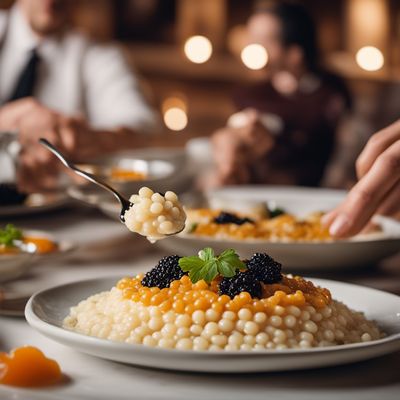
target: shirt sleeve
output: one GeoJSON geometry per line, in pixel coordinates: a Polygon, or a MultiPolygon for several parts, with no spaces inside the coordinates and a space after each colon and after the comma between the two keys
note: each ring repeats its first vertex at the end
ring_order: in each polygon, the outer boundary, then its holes
{"type": "Polygon", "coordinates": [[[127,64],[121,51],[118,47],[106,45],[93,45],[88,48],[83,61],[83,84],[85,92],[85,103],[89,121],[95,128],[104,129],[112,129],[118,127],[127,127],[143,132],[154,132],[159,126],[159,117],[147,103],[142,93],[139,80],[127,64]]]}

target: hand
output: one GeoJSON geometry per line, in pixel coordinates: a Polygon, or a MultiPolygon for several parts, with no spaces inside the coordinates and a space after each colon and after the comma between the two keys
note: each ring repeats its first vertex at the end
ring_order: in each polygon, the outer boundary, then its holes
{"type": "Polygon", "coordinates": [[[68,117],[51,110],[32,98],[27,98],[10,103],[0,108],[0,130],[18,132],[18,139],[22,148],[19,160],[19,183],[22,190],[35,190],[43,188],[48,189],[56,183],[59,170],[62,166],[51,153],[38,142],[39,138],[43,137],[59,148],[65,155],[73,161],[80,161],[109,152],[127,148],[134,148],[145,145],[148,141],[148,137],[128,128],[118,127],[113,130],[93,130],[83,117],[68,117]]]}
{"type": "Polygon", "coordinates": [[[78,118],[69,118],[51,110],[32,98],[26,98],[7,104],[0,109],[0,126],[2,130],[14,131],[18,132],[18,140],[21,146],[21,150],[18,161],[18,171],[17,175],[18,185],[21,191],[29,192],[52,189],[57,185],[59,171],[61,164],[53,155],[38,142],[39,138],[44,137],[70,157],[76,154],[81,141],[88,136],[82,132],[89,129],[85,122],[78,118]]]}
{"type": "Polygon", "coordinates": [[[330,232],[333,236],[340,237],[351,236],[361,231],[375,213],[390,215],[400,211],[400,120],[372,136],[356,162],[357,174],[359,181],[351,190],[342,204],[328,214],[324,216],[323,223],[330,227],[330,232]]]}
{"type": "Polygon", "coordinates": [[[37,143],[38,136],[45,136],[53,142],[58,142],[58,137],[55,133],[58,115],[54,112],[48,109],[32,98],[27,98],[9,103],[0,108],[0,130],[14,132],[18,133],[18,140],[21,146],[21,150],[18,159],[17,183],[21,191],[29,192],[46,189],[54,187],[58,170],[54,159],[44,148],[37,143]]]}
{"type": "Polygon", "coordinates": [[[213,185],[248,183],[250,179],[250,168],[252,164],[267,154],[273,147],[275,142],[274,139],[264,126],[259,121],[258,113],[254,110],[246,110],[244,123],[239,127],[228,126],[216,132],[212,137],[212,144],[216,170],[213,185]]]}

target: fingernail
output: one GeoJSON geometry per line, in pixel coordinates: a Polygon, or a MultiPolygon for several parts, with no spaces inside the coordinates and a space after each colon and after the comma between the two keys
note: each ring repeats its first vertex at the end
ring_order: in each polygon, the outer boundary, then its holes
{"type": "Polygon", "coordinates": [[[329,231],[332,236],[340,236],[344,234],[348,229],[350,225],[350,221],[346,214],[339,214],[335,219],[331,225],[329,231]]]}
{"type": "Polygon", "coordinates": [[[321,221],[322,225],[326,226],[329,222],[331,214],[330,212],[325,214],[324,214],[321,219],[321,221]]]}

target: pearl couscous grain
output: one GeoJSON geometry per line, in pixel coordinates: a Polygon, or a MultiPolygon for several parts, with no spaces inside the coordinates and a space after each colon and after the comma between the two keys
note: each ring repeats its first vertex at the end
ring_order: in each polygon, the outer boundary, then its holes
{"type": "Polygon", "coordinates": [[[139,234],[147,237],[149,241],[153,243],[158,240],[162,239],[169,235],[182,231],[185,225],[186,217],[185,211],[180,203],[177,195],[173,191],[168,191],[163,195],[154,192],[150,188],[142,187],[139,191],[137,195],[132,195],[130,199],[132,206],[126,211],[124,216],[126,225],[128,229],[139,234]]]}
{"type": "Polygon", "coordinates": [[[169,288],[143,287],[141,284],[142,274],[134,278],[123,278],[111,290],[94,295],[72,307],[70,313],[64,320],[64,327],[83,334],[116,341],[170,349],[204,351],[219,351],[223,350],[240,351],[320,347],[362,342],[379,339],[384,335],[374,322],[367,320],[362,313],[351,310],[346,305],[331,299],[329,290],[316,287],[311,283],[301,278],[284,276],[280,285],[263,285],[263,299],[253,299],[247,292],[243,292],[231,299],[225,295],[219,296],[216,290],[217,285],[213,281],[209,286],[204,280],[193,284],[187,276],[183,276],[180,280],[172,282],[169,288]]]}

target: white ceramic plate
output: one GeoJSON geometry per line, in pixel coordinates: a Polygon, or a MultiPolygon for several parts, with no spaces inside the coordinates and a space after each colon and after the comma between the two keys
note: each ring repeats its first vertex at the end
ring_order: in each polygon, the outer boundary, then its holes
{"type": "MultiPolygon", "coordinates": [[[[292,270],[324,270],[328,269],[337,270],[352,267],[361,267],[375,263],[381,259],[394,254],[400,250],[400,223],[389,218],[377,217],[374,221],[381,226],[383,232],[360,236],[352,239],[329,242],[274,242],[266,240],[248,240],[244,241],[224,239],[184,234],[169,237],[158,242],[159,246],[170,252],[182,255],[195,254],[201,249],[208,246],[212,247],[217,253],[229,248],[235,248],[242,257],[249,257],[256,252],[266,252],[292,270]]],[[[212,208],[217,208],[244,211],[254,204],[265,203],[280,207],[293,214],[302,217],[312,212],[330,210],[344,198],[346,192],[333,190],[321,189],[245,186],[241,187],[230,187],[207,193],[208,202],[212,208]]]]}
{"type": "Polygon", "coordinates": [[[24,274],[33,263],[35,259],[35,255],[28,253],[18,253],[16,254],[0,255],[0,282],[4,282],[10,280],[15,279],[24,274]]]}
{"type": "Polygon", "coordinates": [[[0,282],[2,282],[15,279],[21,276],[37,261],[49,261],[67,254],[76,249],[76,245],[68,241],[59,241],[53,236],[43,231],[31,230],[24,230],[24,235],[47,238],[58,244],[58,247],[55,251],[47,254],[25,253],[20,253],[0,256],[0,282]]]}
{"type": "Polygon", "coordinates": [[[330,289],[334,298],[343,302],[356,310],[365,312],[367,318],[375,320],[388,335],[383,339],[364,343],[299,350],[295,349],[278,351],[274,350],[247,352],[204,352],[169,350],[116,342],[84,335],[67,330],[62,327],[62,321],[68,315],[70,307],[91,295],[112,288],[119,278],[106,278],[67,284],[42,291],[32,296],[26,306],[25,315],[29,324],[43,334],[56,341],[83,352],[103,358],[135,365],[175,370],[229,373],[304,369],[342,364],[364,360],[390,353],[400,349],[400,297],[384,292],[360,286],[333,281],[313,279],[315,283],[330,289]]]}
{"type": "MultiPolygon", "coordinates": [[[[116,165],[129,167],[130,163],[138,162],[144,164],[137,170],[149,172],[149,179],[122,183],[115,182],[110,184],[127,197],[137,192],[142,186],[147,186],[157,192],[165,192],[168,190],[172,190],[178,193],[188,190],[191,185],[194,174],[193,168],[188,165],[185,150],[176,148],[151,148],[134,151],[120,152],[113,156],[104,158],[104,162],[116,165]]],[[[69,187],[67,190],[68,195],[74,199],[99,208],[108,216],[119,219],[120,207],[117,201],[106,191],[92,184],[87,185],[77,185],[69,187]]]]}
{"type": "Polygon", "coordinates": [[[28,215],[46,212],[58,209],[67,206],[71,201],[66,193],[59,192],[61,193],[50,193],[46,194],[36,193],[28,195],[27,199],[21,204],[6,206],[0,206],[0,218],[3,218],[13,216],[17,216],[28,215]]]}

